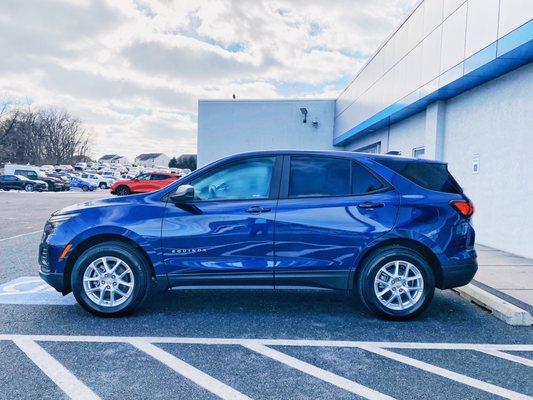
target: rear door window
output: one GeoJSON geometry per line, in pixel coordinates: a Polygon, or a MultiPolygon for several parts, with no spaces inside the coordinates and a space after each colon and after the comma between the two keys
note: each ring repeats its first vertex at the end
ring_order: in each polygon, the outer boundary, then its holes
{"type": "Polygon", "coordinates": [[[364,167],[354,162],[352,166],[352,194],[357,195],[369,194],[370,193],[382,190],[385,186],[374,174],[364,167]]]}
{"type": "Polygon", "coordinates": [[[338,196],[351,195],[350,160],[346,159],[329,157],[303,156],[291,156],[290,161],[289,190],[288,196],[293,198],[306,197],[338,196]]]}
{"type": "Polygon", "coordinates": [[[448,170],[447,164],[443,163],[427,162],[419,162],[410,160],[388,159],[376,159],[377,162],[391,169],[405,178],[418,185],[427,189],[442,192],[460,194],[463,192],[460,186],[448,170]]]}

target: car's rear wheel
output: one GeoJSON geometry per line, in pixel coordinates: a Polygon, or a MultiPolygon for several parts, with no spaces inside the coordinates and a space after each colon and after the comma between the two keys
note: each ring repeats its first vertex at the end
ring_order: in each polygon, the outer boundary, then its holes
{"type": "Polygon", "coordinates": [[[131,193],[130,189],[126,186],[125,185],[121,185],[116,189],[116,193],[118,196],[122,196],[131,194],[131,193]]]}
{"type": "Polygon", "coordinates": [[[99,188],[102,189],[107,189],[107,184],[104,182],[100,182],[99,184],[99,188]]]}
{"type": "Polygon", "coordinates": [[[31,184],[27,184],[24,186],[24,190],[27,192],[33,192],[34,190],[34,186],[31,184]]]}
{"type": "Polygon", "coordinates": [[[373,254],[365,260],[358,275],[357,287],[360,297],[369,310],[381,318],[401,320],[414,317],[424,311],[429,305],[433,297],[435,286],[435,279],[433,271],[426,259],[418,251],[402,246],[391,246],[382,249],[373,254]]]}
{"type": "Polygon", "coordinates": [[[151,284],[151,275],[146,261],[140,253],[129,245],[116,241],[112,241],[99,244],[86,250],[78,259],[73,268],[71,276],[71,285],[74,296],[80,305],[89,312],[100,316],[118,316],[133,312],[142,304],[149,295],[151,284]]]}
{"type": "Polygon", "coordinates": [[[87,185],[83,185],[81,189],[85,192],[89,190],[89,187],[87,185]]]}

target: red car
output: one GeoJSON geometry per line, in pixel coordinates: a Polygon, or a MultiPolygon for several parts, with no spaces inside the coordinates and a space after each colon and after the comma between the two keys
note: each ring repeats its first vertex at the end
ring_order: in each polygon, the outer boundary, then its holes
{"type": "Polygon", "coordinates": [[[127,180],[119,180],[113,183],[111,187],[111,194],[115,194],[119,196],[128,195],[134,193],[139,193],[155,191],[164,187],[175,181],[180,176],[170,173],[155,172],[151,173],[143,173],[133,179],[127,180]]]}

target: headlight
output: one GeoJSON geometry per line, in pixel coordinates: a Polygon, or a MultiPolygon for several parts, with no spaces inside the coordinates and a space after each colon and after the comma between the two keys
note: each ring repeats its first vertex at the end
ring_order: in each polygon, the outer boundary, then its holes
{"type": "Polygon", "coordinates": [[[79,215],[78,213],[69,213],[71,214],[52,215],[48,221],[49,222],[53,224],[58,224],[69,220],[79,215]]]}
{"type": "Polygon", "coordinates": [[[61,224],[69,220],[78,216],[80,214],[74,213],[70,214],[58,215],[52,215],[46,223],[44,229],[44,234],[43,239],[44,239],[48,236],[61,224]]]}

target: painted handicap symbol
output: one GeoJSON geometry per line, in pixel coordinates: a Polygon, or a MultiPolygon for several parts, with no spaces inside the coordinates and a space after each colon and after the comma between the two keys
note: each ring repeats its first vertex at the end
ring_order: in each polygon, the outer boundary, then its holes
{"type": "Polygon", "coordinates": [[[13,304],[36,305],[70,305],[75,304],[75,300],[71,294],[64,296],[58,292],[40,278],[35,276],[31,277],[21,277],[1,285],[0,286],[0,304],[13,304]]]}

